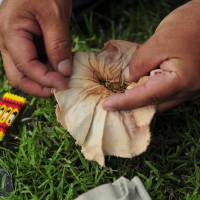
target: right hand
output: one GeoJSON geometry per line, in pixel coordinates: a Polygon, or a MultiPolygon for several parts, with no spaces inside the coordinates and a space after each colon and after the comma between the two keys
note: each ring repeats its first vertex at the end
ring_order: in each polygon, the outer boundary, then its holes
{"type": "Polygon", "coordinates": [[[44,97],[51,96],[51,88],[62,89],[67,88],[68,82],[67,77],[69,77],[71,73],[71,51],[70,40],[69,25],[71,13],[71,7],[72,5],[71,0],[53,0],[49,1],[45,0],[4,0],[0,8],[0,49],[4,64],[6,74],[11,85],[33,95],[44,97]],[[39,61],[37,49],[33,40],[35,36],[43,38],[48,59],[48,63],[45,64],[39,61]]]}
{"type": "Polygon", "coordinates": [[[104,103],[104,108],[108,110],[129,110],[153,104],[156,105],[159,111],[170,109],[186,101],[199,98],[200,94],[200,24],[200,0],[194,0],[176,9],[165,18],[160,24],[153,35],[142,45],[136,51],[130,63],[128,71],[125,75],[130,75],[126,78],[128,82],[136,82],[145,75],[152,74],[145,83],[140,85],[121,94],[116,94],[108,98],[104,103]]]}

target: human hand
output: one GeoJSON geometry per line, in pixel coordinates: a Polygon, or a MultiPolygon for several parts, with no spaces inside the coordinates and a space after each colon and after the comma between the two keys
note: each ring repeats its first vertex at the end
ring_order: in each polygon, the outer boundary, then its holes
{"type": "Polygon", "coordinates": [[[196,0],[188,3],[175,10],[161,22],[154,34],[150,39],[138,48],[130,63],[128,81],[138,81],[142,76],[147,75],[153,70],[155,70],[149,78],[149,80],[144,84],[133,89],[128,90],[122,94],[116,94],[106,99],[103,105],[106,110],[127,110],[136,108],[151,104],[156,104],[158,109],[162,111],[173,107],[187,100],[190,100],[199,96],[200,86],[200,7],[200,1],[196,0]]]}
{"type": "Polygon", "coordinates": [[[71,70],[71,55],[69,33],[69,24],[71,12],[71,0],[53,0],[49,1],[43,0],[19,0],[15,1],[9,0],[4,0],[0,8],[0,49],[4,64],[6,74],[11,85],[33,95],[44,97],[51,95],[51,89],[55,88],[59,89],[66,88],[68,81],[66,77],[70,76],[71,70]],[[33,38],[37,36],[43,39],[48,59],[48,63],[43,63],[39,60],[36,45],[33,38]]]}

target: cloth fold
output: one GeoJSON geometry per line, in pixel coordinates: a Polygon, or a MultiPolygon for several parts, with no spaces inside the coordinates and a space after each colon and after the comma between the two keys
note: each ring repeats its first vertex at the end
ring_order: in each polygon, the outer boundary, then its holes
{"type": "Polygon", "coordinates": [[[136,176],[130,181],[127,179],[123,177],[119,178],[118,180],[113,183],[105,184],[97,187],[81,195],[77,198],[74,200],[151,200],[151,198],[145,188],[139,177],[136,176]]]}
{"type": "Polygon", "coordinates": [[[144,77],[137,83],[130,83],[126,82],[123,76],[123,72],[129,65],[129,63],[138,45],[127,41],[111,40],[105,44],[103,49],[99,52],[79,52],[75,54],[73,62],[73,73],[70,80],[69,89],[55,92],[55,97],[58,103],[56,110],[57,119],[69,132],[73,137],[78,145],[82,146],[82,152],[87,159],[97,161],[101,166],[105,165],[104,155],[109,155],[127,158],[131,158],[144,152],[147,148],[150,142],[151,135],[149,125],[155,113],[155,106],[152,105],[128,111],[107,111],[103,109],[102,104],[105,98],[117,92],[125,92],[125,90],[131,89],[145,83],[148,79],[148,77],[144,77]]]}

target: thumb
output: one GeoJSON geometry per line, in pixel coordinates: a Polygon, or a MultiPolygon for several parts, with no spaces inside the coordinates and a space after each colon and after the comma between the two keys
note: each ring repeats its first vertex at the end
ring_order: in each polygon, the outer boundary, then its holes
{"type": "Polygon", "coordinates": [[[136,81],[138,81],[142,76],[147,75],[148,75],[151,70],[158,68],[161,63],[167,59],[168,59],[167,55],[165,52],[165,48],[162,44],[162,40],[158,39],[161,37],[155,34],[153,36],[137,49],[130,62],[129,69],[129,75],[127,72],[126,75],[126,79],[131,82],[136,81]]]}
{"type": "Polygon", "coordinates": [[[66,16],[66,19],[62,19],[58,18],[54,17],[56,18],[51,19],[50,18],[45,26],[43,31],[45,46],[48,58],[50,63],[55,70],[61,73],[65,76],[70,76],[72,70],[71,65],[71,58],[72,60],[71,51],[71,45],[69,29],[69,21],[66,16]]]}

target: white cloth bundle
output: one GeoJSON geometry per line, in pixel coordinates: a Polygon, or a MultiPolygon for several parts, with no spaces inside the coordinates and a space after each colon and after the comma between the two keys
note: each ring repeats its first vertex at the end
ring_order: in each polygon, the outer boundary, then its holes
{"type": "MultiPolygon", "coordinates": [[[[112,40],[112,41],[107,42],[101,52],[97,53],[93,52],[79,52],[74,55],[73,72],[68,89],[64,91],[58,91],[54,93],[58,104],[56,111],[58,121],[66,128],[75,139],[77,144],[82,146],[82,152],[87,159],[97,161],[101,166],[105,165],[104,155],[110,155],[128,158],[130,158],[140,154],[145,151],[150,142],[150,134],[149,125],[155,113],[155,106],[149,106],[129,111],[121,111],[109,112],[103,109],[102,104],[105,98],[118,90],[121,92],[124,87],[123,72],[125,68],[127,68],[130,60],[136,50],[137,44],[123,41],[112,40]]],[[[135,83],[128,84],[128,89],[135,87],[138,84],[143,84],[149,77],[143,77],[137,84],[135,83]]]]}

